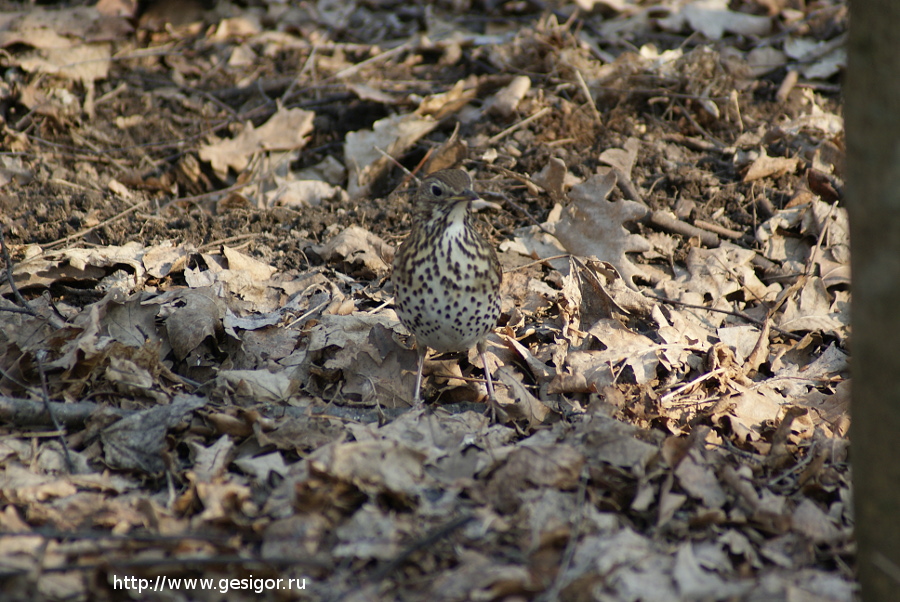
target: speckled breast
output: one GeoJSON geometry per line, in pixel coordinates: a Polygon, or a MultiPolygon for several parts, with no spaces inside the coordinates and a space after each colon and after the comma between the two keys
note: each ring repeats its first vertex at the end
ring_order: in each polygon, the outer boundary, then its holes
{"type": "Polygon", "coordinates": [[[410,269],[395,281],[395,296],[398,315],[406,327],[416,335],[417,342],[440,352],[465,350],[473,346],[495,326],[500,313],[499,285],[501,277],[493,248],[476,231],[463,227],[450,227],[445,232],[431,254],[418,253],[412,258],[410,269]]]}

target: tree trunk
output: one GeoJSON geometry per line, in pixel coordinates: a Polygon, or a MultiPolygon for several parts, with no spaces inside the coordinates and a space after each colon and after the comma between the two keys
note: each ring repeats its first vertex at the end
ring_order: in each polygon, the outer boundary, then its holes
{"type": "Polygon", "coordinates": [[[851,7],[848,72],[845,83],[845,103],[847,154],[847,202],[851,223],[853,292],[852,305],[852,402],[851,455],[858,554],[858,571],[864,601],[896,601],[900,590],[900,451],[900,262],[900,42],[900,3],[896,0],[854,0],[851,7]]]}

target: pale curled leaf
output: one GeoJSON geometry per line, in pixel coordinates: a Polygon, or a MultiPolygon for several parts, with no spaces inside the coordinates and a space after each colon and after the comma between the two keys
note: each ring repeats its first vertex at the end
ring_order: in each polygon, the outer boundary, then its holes
{"type": "Polygon", "coordinates": [[[353,484],[361,490],[374,496],[386,491],[396,494],[416,495],[433,481],[425,471],[423,464],[425,455],[399,442],[390,440],[372,440],[360,442],[337,442],[327,445],[313,453],[308,460],[316,471],[353,484]]]}
{"type": "Polygon", "coordinates": [[[277,271],[274,267],[253,258],[227,246],[223,246],[223,254],[228,261],[228,269],[231,270],[245,272],[248,278],[258,280],[267,280],[277,271]]]}
{"type": "Polygon", "coordinates": [[[107,78],[111,61],[111,45],[107,43],[96,43],[94,44],[83,44],[70,48],[49,48],[26,53],[19,57],[19,65],[26,71],[58,75],[72,80],[88,84],[107,78]]]}
{"type": "Polygon", "coordinates": [[[347,193],[341,188],[320,180],[306,180],[280,181],[276,178],[278,184],[277,188],[266,193],[266,207],[288,207],[297,209],[314,206],[321,206],[324,200],[334,200],[340,203],[349,199],[347,193]]]}
{"type": "Polygon", "coordinates": [[[820,509],[818,505],[809,498],[804,498],[795,509],[792,516],[792,528],[797,531],[807,536],[815,543],[828,543],[837,540],[840,534],[832,519],[820,509]]]}
{"type": "Polygon", "coordinates": [[[564,162],[560,158],[552,157],[540,172],[533,176],[532,180],[546,190],[554,202],[561,202],[565,196],[564,187],[566,183],[566,178],[569,173],[564,162]]]}
{"type": "Polygon", "coordinates": [[[438,123],[433,117],[411,114],[391,116],[375,122],[371,130],[360,130],[346,134],[344,146],[344,159],[349,171],[347,191],[352,200],[369,195],[371,184],[393,163],[382,152],[391,157],[402,154],[417,141],[437,127],[438,123]]]}
{"type": "Polygon", "coordinates": [[[675,469],[675,473],[682,488],[693,497],[702,500],[706,508],[720,508],[725,504],[727,497],[720,485],[712,465],[706,461],[702,454],[694,447],[682,460],[675,469]]]}
{"type": "Polygon", "coordinates": [[[286,463],[283,454],[279,451],[259,456],[251,456],[236,458],[233,462],[242,472],[253,477],[259,482],[267,482],[273,473],[279,476],[284,477],[288,472],[291,467],[286,463]]]}
{"type": "Polygon", "coordinates": [[[358,226],[350,226],[326,243],[322,245],[315,245],[312,249],[328,262],[342,262],[351,268],[351,272],[367,278],[387,273],[393,260],[394,249],[381,238],[367,230],[358,226]]]}
{"type": "Polygon", "coordinates": [[[208,446],[203,445],[196,441],[189,441],[188,445],[194,462],[192,470],[198,479],[202,481],[210,481],[223,476],[234,456],[234,442],[226,435],[222,435],[215,442],[208,446]]]}
{"type": "Polygon", "coordinates": [[[640,142],[637,138],[630,137],[625,143],[623,149],[615,148],[605,149],[599,156],[598,160],[620,171],[627,178],[631,177],[632,170],[637,159],[637,155],[640,147],[640,142]]]}
{"type": "Polygon", "coordinates": [[[233,399],[239,402],[248,403],[273,403],[280,402],[286,399],[298,389],[299,383],[291,379],[286,371],[277,372],[273,373],[265,369],[259,370],[219,370],[213,385],[212,395],[222,399],[233,399]]]}
{"type": "Polygon", "coordinates": [[[784,311],[778,324],[781,328],[792,332],[817,331],[828,333],[832,333],[842,340],[850,326],[846,321],[849,316],[832,310],[832,304],[829,292],[826,290],[824,281],[820,278],[811,277],[800,291],[799,298],[793,296],[785,302],[784,311]]]}
{"type": "Polygon", "coordinates": [[[738,394],[728,398],[724,403],[717,404],[717,408],[722,408],[712,416],[717,421],[726,416],[739,440],[753,441],[760,438],[759,426],[767,421],[773,420],[781,414],[784,398],[773,390],[770,386],[766,385],[755,389],[747,389],[738,394]]]}
{"type": "Polygon", "coordinates": [[[771,157],[766,154],[765,149],[762,149],[760,156],[750,165],[745,174],[743,180],[745,182],[750,182],[767,177],[777,177],[787,173],[793,173],[799,165],[799,158],[795,157],[771,157]]]}
{"type": "MultiPolygon", "coordinates": [[[[21,289],[31,287],[42,287],[49,286],[62,280],[69,282],[94,281],[102,279],[107,273],[107,269],[122,264],[134,271],[134,283],[141,282],[144,276],[144,266],[142,260],[145,251],[143,245],[135,241],[121,246],[111,246],[91,248],[73,248],[42,253],[37,245],[31,246],[29,258],[14,265],[13,272],[16,284],[21,289]]],[[[4,283],[0,289],[0,294],[8,294],[11,290],[8,283],[4,283]]]]}
{"type": "Polygon", "coordinates": [[[752,583],[727,582],[719,576],[719,572],[727,574],[734,569],[725,551],[718,544],[687,541],[680,544],[673,569],[673,577],[678,587],[680,598],[686,600],[690,599],[695,600],[710,598],[740,597],[747,594],[753,587],[752,583]]]}
{"type": "Polygon", "coordinates": [[[172,271],[184,266],[187,259],[191,254],[196,252],[194,246],[190,244],[174,246],[170,241],[165,241],[161,243],[145,249],[142,258],[143,265],[147,272],[156,278],[163,278],[169,275],[172,271]]]}
{"type": "Polygon", "coordinates": [[[530,89],[532,84],[531,79],[527,76],[521,75],[516,77],[506,86],[500,90],[491,98],[485,104],[484,111],[490,113],[494,113],[502,117],[506,118],[511,116],[530,89]]]}
{"type": "Polygon", "coordinates": [[[688,289],[706,295],[710,295],[715,300],[723,300],[729,295],[745,288],[748,292],[747,297],[762,300],[774,300],[781,287],[777,285],[764,285],[756,276],[752,263],[756,253],[751,250],[745,249],[724,241],[718,249],[691,248],[686,261],[690,277],[680,279],[688,289]]]}

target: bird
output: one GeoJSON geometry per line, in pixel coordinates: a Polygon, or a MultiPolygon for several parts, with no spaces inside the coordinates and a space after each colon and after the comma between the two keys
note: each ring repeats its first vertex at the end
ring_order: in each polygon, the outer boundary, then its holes
{"type": "Polygon", "coordinates": [[[493,407],[494,389],[486,357],[486,336],[495,327],[500,314],[500,290],[502,270],[495,250],[489,241],[476,230],[472,202],[480,198],[474,191],[470,175],[462,169],[443,169],[424,177],[413,198],[414,207],[411,231],[395,254],[392,277],[396,310],[401,322],[415,336],[418,360],[413,407],[422,407],[421,390],[424,361],[429,347],[439,353],[464,351],[476,346],[481,358],[489,397],[493,407]]]}

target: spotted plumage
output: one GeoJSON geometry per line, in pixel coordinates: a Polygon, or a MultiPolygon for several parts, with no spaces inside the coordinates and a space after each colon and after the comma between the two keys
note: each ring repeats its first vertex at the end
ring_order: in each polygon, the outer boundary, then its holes
{"type": "Polygon", "coordinates": [[[411,233],[396,253],[393,268],[393,281],[397,313],[403,323],[416,337],[419,356],[414,398],[416,406],[421,403],[420,393],[424,358],[428,347],[440,352],[463,351],[476,346],[480,352],[490,397],[495,397],[485,354],[485,337],[495,326],[500,313],[499,289],[502,276],[501,268],[494,248],[474,227],[474,217],[470,210],[471,202],[478,199],[468,174],[461,170],[449,169],[436,172],[423,179],[414,198],[415,209],[411,233]]]}

